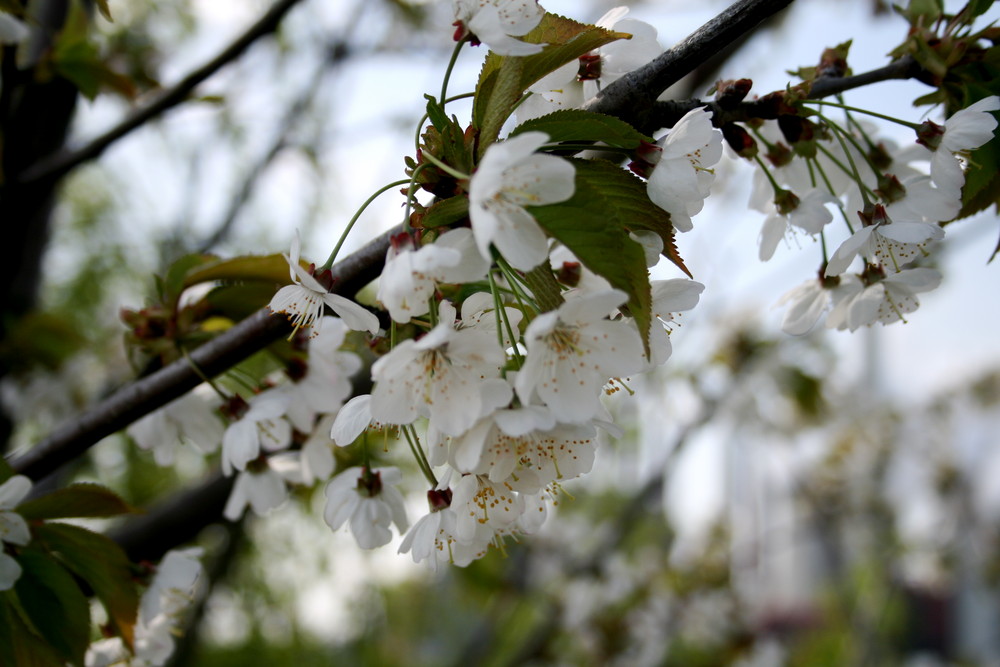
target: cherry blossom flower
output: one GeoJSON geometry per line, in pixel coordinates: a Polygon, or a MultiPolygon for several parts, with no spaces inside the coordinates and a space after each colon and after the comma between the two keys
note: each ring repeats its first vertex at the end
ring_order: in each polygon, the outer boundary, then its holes
{"type": "Polygon", "coordinates": [[[515,380],[515,389],[523,404],[531,404],[536,395],[566,423],[585,423],[603,410],[599,398],[603,385],[612,377],[624,376],[642,369],[643,360],[642,344],[636,329],[631,323],[607,320],[607,315],[626,301],[626,295],[617,289],[605,292],[589,294],[568,300],[556,310],[540,314],[529,324],[524,336],[527,352],[524,363],[515,380]]]}
{"type": "Polygon", "coordinates": [[[657,143],[662,152],[648,180],[647,191],[651,200],[660,207],[670,213],[673,226],[679,231],[686,232],[692,229],[691,217],[701,211],[714,179],[713,167],[722,157],[722,133],[712,125],[712,113],[706,108],[702,107],[690,111],[681,118],[666,137],[657,143]]]}
{"type": "Polygon", "coordinates": [[[941,272],[927,268],[913,268],[890,274],[867,287],[856,275],[842,276],[841,288],[834,295],[834,306],[827,318],[826,327],[841,330],[848,329],[852,332],[862,326],[869,326],[878,321],[884,325],[899,321],[905,321],[905,315],[915,311],[920,306],[915,294],[934,290],[941,282],[941,272]]]}
{"type": "Polygon", "coordinates": [[[28,544],[31,538],[30,531],[26,520],[13,509],[22,502],[32,488],[32,483],[30,479],[22,475],[15,475],[6,480],[0,487],[0,591],[9,590],[21,575],[22,569],[14,558],[4,553],[3,548],[4,543],[24,546],[28,544]]]}
{"type": "Polygon", "coordinates": [[[370,404],[371,418],[385,424],[408,424],[419,416],[429,416],[432,426],[449,435],[458,435],[467,429],[484,414],[509,401],[510,391],[506,382],[498,376],[500,367],[506,360],[495,336],[477,328],[455,329],[451,322],[442,322],[420,339],[404,341],[372,365],[372,378],[375,383],[370,404]]]}
{"type": "Polygon", "coordinates": [[[265,462],[253,462],[237,475],[223,512],[224,517],[231,521],[237,521],[243,514],[248,505],[258,516],[262,516],[281,505],[288,497],[285,478],[271,464],[281,464],[270,459],[265,462]]]}
{"type": "Polygon", "coordinates": [[[811,330],[830,304],[830,291],[825,289],[821,280],[815,278],[801,284],[781,297],[776,306],[788,305],[782,321],[781,327],[784,332],[793,335],[802,335],[811,330]]]}
{"type": "Polygon", "coordinates": [[[414,250],[410,235],[402,235],[400,240],[394,239],[387,256],[386,265],[379,280],[378,299],[388,310],[392,319],[397,322],[406,323],[412,318],[427,314],[430,307],[429,301],[439,283],[468,283],[484,279],[490,264],[477,252],[472,231],[465,227],[444,232],[435,242],[414,250]]]}
{"type": "MultiPolygon", "coordinates": [[[[432,511],[418,520],[406,534],[397,553],[410,553],[414,563],[426,562],[435,572],[441,563],[450,563],[460,567],[464,567],[486,554],[489,546],[489,534],[485,533],[479,540],[468,542],[459,542],[456,536],[457,515],[454,509],[445,507],[432,511]]],[[[431,494],[443,492],[432,491],[431,494]]]]}
{"type": "Polygon", "coordinates": [[[339,474],[328,483],[325,493],[327,500],[323,517],[334,531],[349,521],[350,530],[361,548],[372,549],[388,543],[392,537],[390,525],[394,523],[401,534],[405,532],[408,526],[403,497],[395,486],[403,479],[400,471],[394,467],[368,470],[360,467],[352,467],[339,474]]]}
{"type": "Polygon", "coordinates": [[[135,667],[153,667],[165,664],[175,649],[174,636],[179,634],[180,617],[193,602],[195,590],[202,573],[201,548],[168,551],[161,561],[155,576],[140,600],[140,613],[135,626],[134,655],[130,654],[119,637],[100,640],[89,647],[85,657],[85,666],[90,667],[111,667],[115,665],[131,665],[135,667]]]}
{"type": "Polygon", "coordinates": [[[377,334],[379,327],[378,319],[375,315],[356,303],[342,296],[332,293],[299,264],[301,242],[297,232],[289,253],[285,258],[289,265],[289,273],[293,284],[281,288],[274,296],[269,304],[270,310],[275,313],[283,313],[288,316],[296,330],[318,323],[312,334],[317,334],[325,306],[329,306],[352,330],[367,331],[373,335],[377,334]]]}
{"type": "Polygon", "coordinates": [[[958,191],[963,187],[964,179],[960,157],[988,142],[993,136],[998,123],[992,112],[1000,109],[1000,97],[992,96],[983,99],[957,112],[946,120],[943,127],[930,122],[925,123],[918,135],[918,141],[932,151],[931,159],[931,177],[938,187],[948,191],[958,191]]]}
{"type": "Polygon", "coordinates": [[[672,348],[668,331],[669,325],[674,319],[674,313],[690,310],[696,306],[705,287],[701,282],[684,279],[651,281],[652,297],[652,314],[663,326],[656,326],[655,320],[650,329],[650,364],[655,367],[664,364],[672,354],[672,348]]]}
{"type": "Polygon", "coordinates": [[[544,45],[525,42],[513,38],[524,36],[539,24],[546,12],[534,0],[453,0],[456,30],[455,39],[460,40],[471,34],[475,43],[484,42],[491,50],[500,55],[511,56],[525,56],[540,53],[544,45]]]}
{"type": "Polygon", "coordinates": [[[897,271],[923,254],[923,249],[927,242],[943,238],[944,230],[938,225],[929,223],[891,220],[882,205],[875,205],[875,210],[870,224],[862,227],[841,245],[830,259],[825,272],[825,276],[834,276],[844,273],[859,253],[868,258],[876,258],[888,268],[897,271]]]}
{"type": "Polygon", "coordinates": [[[218,449],[224,433],[224,426],[214,406],[195,391],[184,395],[160,409],[148,414],[128,427],[127,432],[142,449],[152,450],[157,464],[161,466],[172,466],[177,446],[182,442],[190,442],[204,454],[209,454],[218,449]]]}
{"type": "Polygon", "coordinates": [[[573,197],[575,189],[575,170],[571,163],[559,157],[534,153],[550,139],[544,132],[526,132],[489,147],[470,181],[469,192],[472,230],[481,255],[488,260],[492,259],[489,249],[491,242],[509,263],[519,270],[528,271],[546,259],[548,251],[545,233],[525,207],[557,203],[573,197]]]}
{"type": "MultiPolygon", "coordinates": [[[[832,214],[824,205],[838,201],[827,192],[814,188],[808,191],[800,198],[793,195],[790,203],[782,206],[775,205],[765,221],[760,234],[759,260],[764,261],[770,260],[779,242],[796,229],[800,229],[811,235],[819,234],[827,224],[832,221],[832,214]],[[790,210],[781,210],[792,204],[790,210]]],[[[791,191],[784,191],[791,196],[791,191]]],[[[786,197],[783,201],[789,201],[786,197]]]]}
{"type": "Polygon", "coordinates": [[[278,451],[286,448],[291,444],[292,428],[289,422],[283,418],[288,409],[288,397],[281,392],[267,391],[252,398],[245,408],[246,412],[226,429],[222,442],[222,465],[224,474],[231,475],[234,468],[240,471],[245,470],[248,463],[258,457],[262,448],[267,451],[278,451]]]}

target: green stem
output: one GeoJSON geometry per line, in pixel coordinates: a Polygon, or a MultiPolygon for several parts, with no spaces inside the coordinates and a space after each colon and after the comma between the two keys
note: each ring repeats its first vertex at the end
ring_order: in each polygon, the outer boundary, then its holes
{"type": "Polygon", "coordinates": [[[459,171],[448,165],[431,154],[425,151],[421,153],[422,158],[426,160],[443,171],[459,180],[466,180],[470,178],[470,175],[459,171]]]}
{"type": "Polygon", "coordinates": [[[351,231],[354,225],[369,205],[379,196],[390,189],[404,185],[410,182],[409,180],[400,180],[389,184],[379,189],[366,200],[357,211],[348,223],[345,229],[329,257],[320,270],[324,270],[328,269],[332,266],[348,235],[351,231]]]}
{"type": "Polygon", "coordinates": [[[519,337],[515,335],[498,289],[491,270],[488,275],[491,291],[493,297],[498,330],[497,331],[499,345],[503,350],[504,346],[503,330],[506,329],[518,370],[523,366],[523,360],[519,352],[518,343],[519,337]]]}
{"type": "Polygon", "coordinates": [[[415,193],[417,189],[416,181],[419,175],[424,169],[430,167],[429,163],[425,162],[417,166],[414,170],[409,181],[406,196],[406,202],[404,212],[404,218],[403,222],[404,228],[409,232],[410,226],[409,222],[415,193]]]}
{"type": "Polygon", "coordinates": [[[442,83],[441,93],[438,99],[441,100],[442,109],[445,106],[446,102],[447,87],[452,73],[461,49],[465,43],[465,39],[457,42],[454,49],[447,67],[445,73],[442,83]]]}
{"type": "Polygon", "coordinates": [[[867,115],[878,118],[904,126],[916,131],[920,128],[919,124],[914,123],[875,112],[851,106],[836,102],[820,100],[813,100],[803,100],[800,104],[812,104],[830,106],[867,115]]]}
{"type": "Polygon", "coordinates": [[[754,158],[760,166],[771,185],[776,196],[783,190],[779,185],[764,161],[758,153],[754,158]]]}
{"type": "Polygon", "coordinates": [[[419,445],[419,440],[412,425],[402,426],[401,430],[410,447],[419,468],[433,488],[437,487],[438,483],[429,464],[424,453],[419,445]]]}

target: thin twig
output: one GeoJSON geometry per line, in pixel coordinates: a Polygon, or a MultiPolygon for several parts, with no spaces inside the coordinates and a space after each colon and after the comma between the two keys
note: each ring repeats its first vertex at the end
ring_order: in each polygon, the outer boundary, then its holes
{"type": "Polygon", "coordinates": [[[172,87],[159,93],[155,100],[143,107],[133,111],[117,125],[79,149],[57,155],[25,170],[20,176],[19,184],[26,185],[46,180],[57,180],[82,163],[97,158],[112,144],[161,114],[187,99],[196,87],[224,66],[240,57],[247,48],[260,38],[275,31],[288,11],[302,0],[278,0],[272,8],[215,57],[200,67],[191,72],[172,87]]]}

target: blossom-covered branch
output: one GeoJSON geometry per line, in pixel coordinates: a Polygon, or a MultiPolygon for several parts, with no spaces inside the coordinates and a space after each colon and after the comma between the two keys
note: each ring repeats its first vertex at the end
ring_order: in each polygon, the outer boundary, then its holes
{"type": "MultiPolygon", "coordinates": [[[[12,461],[12,467],[18,472],[36,480],[53,472],[60,466],[80,455],[97,442],[192,389],[202,382],[202,374],[211,377],[226,370],[289,332],[289,324],[284,318],[272,316],[269,310],[264,308],[190,354],[191,361],[179,360],[149,376],[129,384],[86,412],[74,418],[26,453],[12,461]]],[[[337,282],[337,292],[352,294],[379,275],[391,237],[400,230],[395,229],[378,237],[333,267],[331,271],[337,282]]]]}

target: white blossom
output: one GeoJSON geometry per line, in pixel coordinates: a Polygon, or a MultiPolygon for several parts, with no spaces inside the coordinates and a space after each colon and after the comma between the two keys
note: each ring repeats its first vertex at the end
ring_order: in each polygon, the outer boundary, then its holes
{"type": "Polygon", "coordinates": [[[347,522],[353,535],[361,548],[372,549],[388,543],[391,539],[390,525],[394,523],[401,534],[405,532],[408,525],[403,497],[396,487],[403,478],[398,468],[373,469],[369,472],[360,467],[352,467],[335,476],[327,485],[325,492],[327,500],[324,512],[325,521],[335,531],[347,522]]]}
{"type": "Polygon", "coordinates": [[[692,229],[691,217],[701,211],[714,179],[713,167],[722,157],[722,133],[712,125],[712,114],[707,108],[701,107],[684,114],[666,137],[658,142],[662,152],[649,178],[647,189],[650,199],[660,207],[670,213],[673,226],[679,231],[686,232],[692,229]]]}
{"type": "Polygon", "coordinates": [[[538,25],[546,12],[533,0],[453,0],[454,16],[459,29],[456,33],[456,39],[462,38],[469,32],[499,55],[514,56],[525,56],[540,53],[544,45],[525,42],[513,38],[524,36],[538,25]]]}
{"type": "Polygon", "coordinates": [[[931,158],[931,177],[940,188],[952,191],[960,190],[964,182],[964,176],[959,158],[970,151],[983,145],[993,138],[998,122],[991,112],[1000,110],[1000,97],[992,96],[983,99],[957,112],[945,121],[943,128],[943,134],[938,137],[931,158]]]}
{"type": "Polygon", "coordinates": [[[420,339],[404,341],[372,365],[372,378],[375,383],[370,404],[371,418],[385,424],[409,424],[420,415],[428,417],[434,427],[449,435],[458,435],[467,429],[484,414],[509,401],[510,393],[506,383],[497,375],[506,358],[496,338],[486,331],[470,328],[456,330],[451,322],[442,322],[420,339]]]}
{"type": "Polygon", "coordinates": [[[834,293],[834,306],[827,318],[826,327],[841,330],[848,329],[852,332],[862,326],[869,326],[877,322],[888,324],[901,320],[905,322],[905,315],[915,311],[920,306],[915,294],[934,290],[941,282],[941,272],[927,268],[915,268],[893,273],[869,286],[865,286],[860,279],[852,275],[842,276],[841,289],[834,293]]]}
{"type": "Polygon", "coordinates": [[[491,261],[489,247],[492,243],[509,263],[519,270],[528,271],[544,261],[548,254],[547,240],[544,232],[526,207],[557,203],[571,198],[575,190],[575,170],[571,163],[559,157],[534,153],[549,140],[548,135],[540,132],[527,132],[492,145],[486,151],[470,181],[469,193],[472,230],[481,255],[491,261]]]}
{"type": "Polygon", "coordinates": [[[254,460],[260,455],[261,449],[268,451],[279,451],[288,447],[292,440],[292,426],[284,417],[289,407],[289,396],[282,392],[273,390],[264,392],[250,399],[247,410],[241,418],[229,425],[224,434],[222,444],[222,463],[223,471],[227,476],[232,474],[233,469],[244,471],[248,463],[254,460]]]}
{"type": "Polygon", "coordinates": [[[161,466],[169,466],[173,464],[176,448],[183,441],[193,443],[204,455],[218,450],[224,432],[224,426],[214,404],[198,394],[196,390],[173,401],[162,408],[148,414],[128,427],[127,432],[142,449],[152,450],[157,464],[161,466]]]}
{"type": "Polygon", "coordinates": [[[601,388],[610,378],[624,376],[642,369],[643,358],[642,344],[636,329],[631,323],[607,320],[607,315],[626,301],[626,295],[617,289],[601,293],[586,294],[574,299],[569,299],[556,310],[540,314],[529,325],[524,336],[527,352],[524,363],[515,380],[515,389],[523,404],[531,404],[536,395],[565,422],[576,423],[586,422],[603,411],[600,401],[601,388]]]}
{"type": "Polygon", "coordinates": [[[890,219],[881,205],[876,205],[872,224],[862,227],[843,243],[831,257],[825,272],[826,276],[840,275],[846,271],[859,253],[870,259],[876,258],[890,270],[899,271],[901,267],[920,257],[927,242],[943,238],[944,230],[938,225],[924,222],[894,221],[890,219]]]}
{"type": "Polygon", "coordinates": [[[297,232],[289,254],[284,257],[289,265],[289,273],[293,284],[281,288],[274,296],[269,304],[271,312],[286,314],[295,328],[310,327],[317,323],[313,335],[317,334],[325,306],[329,306],[352,330],[367,331],[373,335],[377,334],[379,327],[378,318],[360,305],[344,297],[330,292],[299,264],[300,246],[300,239],[297,232]]]}
{"type": "Polygon", "coordinates": [[[386,265],[380,278],[377,298],[385,307],[394,321],[404,323],[415,317],[427,314],[430,308],[429,302],[439,283],[469,283],[485,278],[490,263],[477,252],[474,238],[469,228],[458,228],[444,233],[434,242],[415,250],[408,234],[401,240],[393,239],[393,244],[388,251],[386,265]]]}
{"type": "Polygon", "coordinates": [[[760,235],[759,260],[764,261],[770,260],[779,242],[797,229],[814,236],[822,231],[825,225],[832,221],[832,215],[825,205],[837,201],[833,196],[823,190],[812,188],[800,198],[796,197],[797,202],[794,208],[786,213],[781,213],[775,205],[765,220],[760,235]]]}
{"type": "Polygon", "coordinates": [[[238,473],[223,512],[224,517],[231,521],[235,521],[241,517],[248,505],[259,516],[263,516],[283,503],[288,497],[285,479],[272,465],[270,458],[265,464],[253,465],[238,473]]]}

